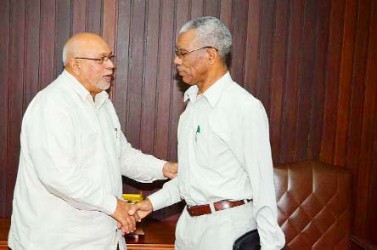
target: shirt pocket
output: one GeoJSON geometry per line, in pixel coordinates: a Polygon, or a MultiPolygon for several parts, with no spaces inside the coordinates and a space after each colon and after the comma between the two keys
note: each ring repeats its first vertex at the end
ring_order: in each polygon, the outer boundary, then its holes
{"type": "Polygon", "coordinates": [[[210,130],[212,131],[212,136],[213,136],[212,140],[219,140],[227,144],[229,143],[232,133],[231,128],[230,130],[229,118],[222,114],[221,115],[217,114],[212,114],[209,118],[209,122],[208,122],[210,130]]]}

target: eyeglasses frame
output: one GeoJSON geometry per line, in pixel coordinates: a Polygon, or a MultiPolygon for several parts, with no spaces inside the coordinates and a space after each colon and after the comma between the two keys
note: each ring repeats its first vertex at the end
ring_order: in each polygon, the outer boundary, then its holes
{"type": "Polygon", "coordinates": [[[115,57],[115,55],[109,55],[107,56],[103,56],[99,58],[95,58],[83,57],[73,57],[76,59],[89,60],[96,61],[100,64],[102,64],[107,61],[109,60],[112,61],[115,57]]]}
{"type": "Polygon", "coordinates": [[[206,49],[216,49],[214,50],[218,51],[218,49],[212,46],[204,46],[202,47],[190,50],[186,52],[180,52],[180,49],[175,48],[175,55],[180,59],[181,59],[186,55],[199,50],[206,49]]]}

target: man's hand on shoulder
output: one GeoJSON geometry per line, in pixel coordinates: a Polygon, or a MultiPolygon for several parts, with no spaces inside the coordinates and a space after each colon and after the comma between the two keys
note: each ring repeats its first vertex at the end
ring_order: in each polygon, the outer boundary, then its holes
{"type": "Polygon", "coordinates": [[[163,167],[163,173],[164,177],[171,179],[175,178],[177,176],[178,170],[178,163],[176,162],[166,162],[164,166],[163,167]]]}

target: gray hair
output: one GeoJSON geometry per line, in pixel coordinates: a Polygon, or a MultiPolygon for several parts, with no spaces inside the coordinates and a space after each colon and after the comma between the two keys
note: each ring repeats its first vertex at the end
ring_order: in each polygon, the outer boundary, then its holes
{"type": "Polygon", "coordinates": [[[188,22],[181,27],[179,34],[183,33],[193,29],[197,32],[198,39],[202,46],[211,46],[217,49],[220,56],[224,61],[230,53],[232,45],[232,36],[229,30],[218,18],[210,16],[206,16],[204,17],[199,17],[188,22]]]}
{"type": "Polygon", "coordinates": [[[68,50],[67,46],[68,47],[66,43],[65,46],[63,47],[62,58],[63,64],[65,67],[68,62],[68,50]]]}

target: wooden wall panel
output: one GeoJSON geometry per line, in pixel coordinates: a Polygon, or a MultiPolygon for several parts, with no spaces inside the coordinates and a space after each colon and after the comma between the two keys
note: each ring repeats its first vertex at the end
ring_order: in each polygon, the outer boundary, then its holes
{"type": "MultiPolygon", "coordinates": [[[[257,67],[257,78],[255,94],[260,100],[263,104],[268,114],[270,113],[270,100],[269,95],[271,88],[270,89],[271,81],[271,69],[273,49],[273,41],[275,18],[275,1],[267,0],[269,1],[263,0],[260,6],[260,16],[259,51],[258,50],[259,55],[257,67]]],[[[236,51],[240,51],[241,54],[243,50],[241,46],[241,50],[234,50],[236,51]]],[[[234,67],[238,68],[235,64],[234,67]]],[[[241,7],[245,9],[247,8],[241,7]]]]}
{"type": "Polygon", "coordinates": [[[87,0],[74,0],[76,1],[71,1],[73,14],[72,26],[73,30],[73,34],[86,31],[86,26],[87,6],[87,0]]]}
{"type": "MultiPolygon", "coordinates": [[[[260,42],[259,44],[260,22],[261,18],[260,16],[261,0],[250,0],[248,10],[247,35],[245,53],[245,69],[246,69],[243,81],[244,83],[244,87],[250,91],[250,92],[255,93],[256,91],[256,86],[258,74],[258,60],[260,56],[259,51],[260,42]]],[[[236,16],[236,13],[232,14],[236,16]]]]}
{"type": "Polygon", "coordinates": [[[287,27],[288,21],[288,11],[289,9],[288,0],[276,1],[275,33],[273,43],[273,51],[272,58],[273,56],[271,75],[270,100],[271,100],[270,113],[270,138],[272,149],[274,162],[278,162],[278,156],[276,153],[280,151],[281,141],[282,137],[280,133],[280,128],[282,120],[283,94],[283,90],[285,79],[287,53],[288,31],[287,27]]]}
{"type": "MultiPolygon", "coordinates": [[[[116,56],[116,60],[115,79],[113,83],[111,93],[113,96],[114,105],[117,109],[119,117],[120,122],[124,127],[126,123],[127,105],[127,99],[125,98],[127,94],[128,80],[129,49],[130,33],[130,16],[131,6],[129,1],[119,1],[118,6],[117,15],[115,12],[115,4],[111,4],[110,6],[104,8],[106,12],[107,8],[111,14],[105,19],[109,21],[105,21],[104,27],[113,27],[109,24],[111,24],[115,21],[117,24],[117,39],[115,42],[116,45],[113,51],[116,56]],[[119,18],[115,19],[116,15],[119,18]]],[[[115,39],[113,38],[109,38],[115,35],[115,28],[108,28],[103,31],[103,35],[107,41],[115,39]],[[105,31],[110,30],[112,31],[105,31]]],[[[105,7],[109,2],[105,1],[105,7]]]]}
{"type": "Polygon", "coordinates": [[[315,55],[316,59],[312,68],[314,72],[313,77],[314,78],[310,96],[312,109],[311,110],[309,133],[307,139],[307,154],[306,158],[313,159],[319,159],[322,138],[323,118],[324,107],[326,70],[327,70],[326,60],[327,56],[329,33],[329,25],[331,6],[331,1],[318,1],[317,22],[315,32],[316,32],[315,55]]]}
{"type": "Polygon", "coordinates": [[[312,110],[312,104],[311,99],[307,96],[313,93],[312,88],[316,85],[314,81],[314,72],[311,66],[315,65],[316,57],[315,39],[316,39],[316,28],[317,9],[318,1],[314,0],[306,0],[304,7],[304,13],[305,13],[303,22],[302,45],[300,56],[300,72],[298,80],[298,86],[297,93],[299,106],[297,108],[297,118],[296,122],[297,126],[294,137],[296,138],[296,142],[294,150],[298,159],[305,159],[307,154],[308,136],[309,135],[310,121],[312,110]]]}
{"type": "Polygon", "coordinates": [[[169,133],[171,132],[170,125],[170,114],[169,114],[171,102],[171,85],[174,78],[174,74],[172,68],[173,49],[175,44],[174,23],[175,2],[171,0],[166,1],[161,1],[160,24],[159,49],[158,63],[156,66],[158,67],[157,84],[157,99],[156,104],[157,108],[156,113],[157,117],[156,126],[156,139],[154,149],[156,156],[167,159],[169,150],[169,133]]]}
{"type": "MultiPolygon", "coordinates": [[[[9,86],[8,82],[10,77],[9,73],[9,61],[10,55],[9,51],[10,39],[10,1],[4,1],[1,5],[0,12],[1,21],[0,30],[0,84],[1,88],[0,95],[0,166],[0,217],[8,216],[10,215],[9,204],[6,200],[7,194],[12,196],[13,188],[7,189],[8,175],[7,173],[9,168],[15,168],[15,166],[8,167],[8,142],[10,138],[8,134],[8,128],[9,124],[8,117],[9,102],[8,100],[9,86]]],[[[16,138],[12,139],[16,141],[16,138]]]]}
{"type": "Polygon", "coordinates": [[[376,99],[377,95],[377,73],[376,69],[377,63],[377,35],[375,29],[377,22],[377,5],[375,1],[372,1],[368,8],[370,14],[369,31],[367,50],[368,50],[366,63],[365,86],[363,118],[361,142],[361,149],[359,158],[361,165],[359,165],[359,170],[360,177],[364,177],[363,179],[359,178],[361,184],[367,186],[366,190],[368,190],[363,196],[366,201],[367,206],[365,211],[368,211],[364,218],[368,222],[370,226],[364,228],[366,234],[369,238],[374,239],[374,243],[377,244],[377,233],[372,230],[373,222],[377,222],[377,202],[371,198],[377,197],[373,194],[376,192],[376,179],[371,173],[376,173],[376,154],[377,142],[376,137],[377,125],[376,121],[377,113],[377,103],[376,99]],[[366,183],[366,185],[361,183],[362,182],[366,183]]]}
{"type": "Polygon", "coordinates": [[[147,4],[146,23],[145,56],[144,78],[143,95],[144,98],[143,103],[143,107],[141,117],[141,138],[143,138],[140,142],[140,147],[147,153],[154,154],[155,134],[156,120],[156,116],[150,114],[155,114],[156,108],[157,92],[156,94],[157,85],[159,84],[157,80],[158,68],[156,65],[158,65],[159,44],[160,12],[160,8],[161,6],[160,1],[149,1],[147,4]]]}
{"type": "Polygon", "coordinates": [[[297,139],[293,136],[297,128],[297,122],[296,124],[298,105],[298,89],[300,65],[300,59],[302,39],[302,29],[304,17],[304,1],[291,1],[289,8],[290,13],[295,13],[295,15],[290,15],[288,23],[288,37],[287,60],[287,70],[285,74],[285,83],[283,97],[284,108],[282,110],[282,122],[280,130],[282,135],[289,136],[282,140],[280,150],[278,158],[280,162],[293,162],[296,158],[296,152],[294,151],[297,139]]]}
{"type": "Polygon", "coordinates": [[[247,39],[247,22],[243,21],[247,19],[248,1],[241,0],[233,3],[232,11],[233,11],[232,25],[229,27],[231,30],[233,38],[233,47],[238,49],[233,51],[231,63],[231,72],[233,80],[243,85],[244,64],[245,58],[245,46],[246,46],[245,42],[247,39]]]}
{"type": "Polygon", "coordinates": [[[356,214],[354,222],[355,231],[362,235],[366,234],[367,226],[366,228],[367,214],[364,212],[367,211],[367,205],[368,176],[369,174],[367,170],[368,166],[364,165],[360,158],[361,149],[361,143],[364,107],[365,89],[365,82],[366,64],[368,41],[368,32],[367,34],[370,16],[370,2],[364,1],[360,1],[358,4],[358,17],[356,29],[356,41],[355,39],[353,70],[352,89],[349,126],[350,128],[348,144],[347,165],[354,171],[354,183],[355,187],[354,191],[355,203],[355,214],[356,214]]]}
{"type": "Polygon", "coordinates": [[[55,44],[55,75],[59,75],[64,69],[62,60],[62,56],[63,47],[65,43],[71,35],[71,28],[72,14],[70,10],[71,9],[71,5],[70,1],[62,0],[57,0],[56,5],[56,28],[55,37],[56,35],[55,44]]]}
{"type": "Polygon", "coordinates": [[[87,10],[86,31],[91,32],[98,34],[101,34],[102,26],[101,20],[102,8],[102,0],[87,0],[88,5],[87,10]]]}
{"type": "MultiPolygon", "coordinates": [[[[61,55],[63,45],[70,35],[77,32],[88,31],[103,35],[116,55],[116,72],[110,94],[116,108],[124,132],[131,143],[145,152],[174,161],[177,156],[177,142],[176,133],[179,116],[185,107],[181,97],[187,87],[177,76],[173,61],[175,43],[180,26],[191,18],[204,15],[218,16],[232,31],[234,42],[230,71],[234,79],[263,102],[270,119],[270,135],[274,162],[281,163],[307,159],[315,159],[351,169],[354,174],[354,203],[355,211],[353,231],[359,245],[377,245],[377,235],[370,230],[377,222],[377,169],[377,90],[376,61],[377,41],[375,29],[377,20],[377,2],[371,0],[135,0],[2,0],[0,5],[0,141],[0,217],[9,217],[11,213],[11,204],[18,163],[21,117],[36,92],[51,82],[63,69],[61,55]]],[[[161,183],[142,185],[126,179],[125,192],[137,192],[141,189],[147,194],[161,187],[161,183]]],[[[171,209],[159,212],[157,218],[164,219],[180,210],[171,209]]]]}
{"type": "Polygon", "coordinates": [[[8,84],[8,95],[6,98],[9,104],[7,114],[6,113],[8,126],[7,131],[8,135],[7,146],[7,160],[2,164],[6,163],[7,168],[6,175],[6,182],[4,187],[6,191],[5,206],[6,211],[10,211],[14,185],[17,172],[18,161],[20,144],[18,139],[20,132],[23,107],[22,107],[24,75],[25,45],[24,41],[25,41],[25,0],[10,1],[10,23],[9,42],[9,71],[5,74],[9,74],[8,84]]]}
{"type": "Polygon", "coordinates": [[[26,42],[25,56],[26,64],[24,69],[25,75],[24,93],[23,102],[23,109],[25,110],[37,91],[40,89],[39,82],[39,77],[40,45],[40,35],[41,15],[40,11],[41,9],[41,0],[32,0],[30,1],[26,1],[26,17],[25,44],[26,42]]]}
{"type": "Polygon", "coordinates": [[[41,17],[40,30],[41,34],[43,34],[40,38],[40,51],[39,74],[39,79],[42,89],[55,79],[55,59],[58,55],[54,55],[55,49],[55,28],[56,22],[55,1],[45,0],[41,0],[41,17]]]}
{"type": "Polygon", "coordinates": [[[128,71],[127,88],[127,95],[122,97],[127,99],[126,129],[127,134],[127,138],[132,141],[134,146],[138,148],[140,147],[140,121],[143,97],[142,99],[143,76],[144,48],[145,35],[144,31],[145,21],[145,1],[133,1],[131,6],[130,35],[130,40],[128,50],[129,50],[128,71]]]}

